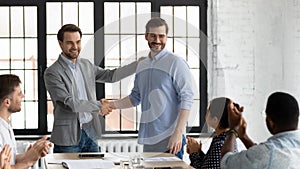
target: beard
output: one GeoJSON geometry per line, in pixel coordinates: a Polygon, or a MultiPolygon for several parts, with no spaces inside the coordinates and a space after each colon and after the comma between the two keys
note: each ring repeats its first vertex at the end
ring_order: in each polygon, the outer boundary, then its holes
{"type": "Polygon", "coordinates": [[[67,58],[71,60],[79,58],[78,57],[80,52],[78,49],[76,53],[73,53],[69,51],[63,51],[63,55],[67,58]]]}
{"type": "Polygon", "coordinates": [[[160,52],[163,48],[164,50],[165,45],[166,44],[153,42],[149,43],[148,41],[148,45],[151,50],[151,51],[156,52],[160,52]],[[155,45],[160,45],[160,47],[158,46],[160,48],[155,47],[157,46],[155,45]]]}
{"type": "Polygon", "coordinates": [[[19,106],[15,106],[17,105],[13,106],[12,105],[8,107],[8,111],[12,113],[19,112],[21,111],[21,107],[19,106]]]}
{"type": "Polygon", "coordinates": [[[77,59],[78,58],[78,54],[64,53],[65,57],[67,57],[69,59],[77,59]]]}

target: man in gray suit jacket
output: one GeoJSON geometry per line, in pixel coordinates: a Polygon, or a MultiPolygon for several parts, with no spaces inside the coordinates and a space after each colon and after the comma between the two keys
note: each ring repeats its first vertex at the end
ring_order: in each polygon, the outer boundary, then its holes
{"type": "Polygon", "coordinates": [[[134,73],[138,62],[134,62],[126,66],[112,70],[105,70],[93,64],[86,59],[78,58],[81,48],[81,42],[82,32],[78,26],[71,24],[63,25],[57,34],[57,38],[62,51],[57,60],[50,67],[46,69],[44,76],[45,85],[51,97],[54,107],[54,123],[51,140],[54,144],[54,153],[65,152],[98,152],[99,148],[97,142],[101,135],[101,128],[99,115],[103,116],[112,111],[109,105],[96,99],[96,82],[104,83],[105,82],[115,82],[134,73]]]}

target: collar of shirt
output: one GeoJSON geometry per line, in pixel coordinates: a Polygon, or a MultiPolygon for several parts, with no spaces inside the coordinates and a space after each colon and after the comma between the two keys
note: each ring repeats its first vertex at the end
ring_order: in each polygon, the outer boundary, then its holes
{"type": "Polygon", "coordinates": [[[77,62],[75,64],[70,60],[66,58],[63,54],[60,54],[60,56],[63,60],[63,61],[67,63],[68,67],[71,69],[77,69],[75,68],[80,65],[78,63],[79,59],[77,59],[77,62]]]}
{"type": "Polygon", "coordinates": [[[8,122],[2,118],[0,116],[0,127],[2,134],[1,132],[1,137],[4,137],[4,142],[1,142],[0,147],[0,149],[4,147],[1,147],[2,146],[4,146],[5,144],[9,144],[12,149],[11,161],[10,163],[11,165],[15,165],[16,159],[17,150],[16,146],[16,142],[12,127],[11,128],[10,122],[8,122]],[[6,129],[7,131],[7,132],[5,131],[6,129]],[[3,125],[3,129],[2,127],[3,125]],[[3,132],[4,131],[6,132],[3,132]],[[1,145],[2,144],[4,145],[1,145]]]}
{"type": "Polygon", "coordinates": [[[1,117],[0,118],[0,123],[5,127],[7,128],[5,129],[10,129],[10,122],[8,122],[1,117]]]}
{"type": "Polygon", "coordinates": [[[1,125],[0,126],[4,126],[5,130],[7,130],[10,137],[10,139],[12,139],[13,141],[14,137],[13,130],[10,124],[10,121],[8,122],[1,117],[0,118],[0,123],[1,125]]]}
{"type": "MultiPolygon", "coordinates": [[[[162,50],[156,55],[155,56],[153,60],[159,60],[161,58],[168,52],[166,48],[165,48],[162,50]]],[[[152,60],[151,57],[151,52],[149,52],[148,57],[151,61],[152,60]]]]}
{"type": "Polygon", "coordinates": [[[270,140],[277,139],[283,137],[291,137],[295,135],[298,135],[300,139],[300,130],[298,129],[299,130],[295,130],[283,132],[278,133],[269,138],[268,141],[270,140]]]}

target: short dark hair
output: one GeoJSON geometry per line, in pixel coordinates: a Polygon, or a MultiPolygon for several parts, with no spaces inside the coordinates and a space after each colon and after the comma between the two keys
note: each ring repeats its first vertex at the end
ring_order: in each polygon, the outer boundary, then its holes
{"type": "Polygon", "coordinates": [[[268,101],[267,99],[266,112],[267,116],[279,127],[284,130],[292,127],[293,128],[297,128],[298,124],[299,113],[299,109],[297,100],[291,95],[287,93],[281,92],[275,92],[269,96],[268,101]]]}
{"type": "Polygon", "coordinates": [[[67,25],[63,25],[60,30],[59,30],[57,34],[57,38],[58,40],[63,42],[64,38],[64,33],[67,32],[79,32],[80,36],[80,38],[82,37],[82,33],[80,28],[77,26],[73,24],[65,24],[67,25]]]}
{"type": "Polygon", "coordinates": [[[146,33],[148,33],[150,28],[151,26],[151,28],[156,27],[165,26],[166,28],[166,34],[168,34],[168,26],[165,20],[159,17],[154,17],[152,18],[147,22],[146,27],[146,33]]]}
{"type": "Polygon", "coordinates": [[[15,88],[15,87],[19,86],[21,82],[20,78],[16,75],[10,74],[2,74],[4,75],[0,75],[0,100],[1,102],[11,94],[14,92],[15,88]]]}
{"type": "Polygon", "coordinates": [[[228,116],[228,106],[230,102],[230,99],[225,97],[219,97],[210,101],[210,104],[208,109],[210,110],[210,117],[217,117],[219,120],[219,127],[225,129],[229,127],[228,116]]]}

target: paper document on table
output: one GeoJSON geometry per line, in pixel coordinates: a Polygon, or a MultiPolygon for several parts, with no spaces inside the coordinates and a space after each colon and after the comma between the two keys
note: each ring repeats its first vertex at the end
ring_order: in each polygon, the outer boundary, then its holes
{"type": "Polygon", "coordinates": [[[113,162],[111,161],[95,159],[92,159],[88,160],[60,160],[67,164],[68,168],[71,169],[103,169],[107,169],[114,168],[115,166],[113,162]]]}
{"type": "Polygon", "coordinates": [[[165,161],[182,161],[182,160],[176,157],[152,157],[150,158],[144,158],[144,161],[146,162],[150,162],[165,161]]]}
{"type": "Polygon", "coordinates": [[[104,157],[103,159],[108,161],[112,161],[115,165],[119,165],[121,161],[129,161],[129,157],[123,157],[111,156],[109,157],[104,157]]]}

